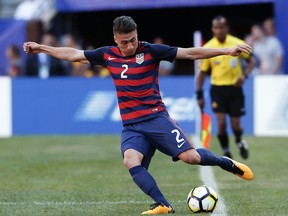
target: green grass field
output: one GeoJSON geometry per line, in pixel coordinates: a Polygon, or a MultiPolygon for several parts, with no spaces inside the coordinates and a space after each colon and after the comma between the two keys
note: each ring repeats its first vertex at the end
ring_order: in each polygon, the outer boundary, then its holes
{"type": "MultiPolygon", "coordinates": [[[[0,215],[9,216],[26,216],[50,215],[85,216],[140,215],[142,211],[146,210],[152,202],[149,197],[142,193],[132,181],[129,174],[122,164],[122,160],[119,150],[119,136],[32,136],[30,137],[17,137],[0,140],[0,215]]],[[[288,168],[288,138],[265,138],[245,137],[250,145],[251,154],[249,159],[244,162],[249,165],[254,172],[256,178],[252,181],[245,181],[216,167],[213,168],[220,195],[220,199],[224,200],[229,215],[233,216],[282,215],[288,215],[288,168]]],[[[169,157],[157,152],[151,164],[150,171],[157,181],[159,186],[176,210],[176,215],[192,215],[185,202],[187,194],[192,187],[202,184],[199,178],[199,166],[190,166],[181,162],[173,163],[169,157]]],[[[217,141],[214,137],[211,144],[213,152],[220,153],[220,149],[217,141]]],[[[233,148],[234,158],[241,161],[235,145],[231,145],[233,148]]]]}

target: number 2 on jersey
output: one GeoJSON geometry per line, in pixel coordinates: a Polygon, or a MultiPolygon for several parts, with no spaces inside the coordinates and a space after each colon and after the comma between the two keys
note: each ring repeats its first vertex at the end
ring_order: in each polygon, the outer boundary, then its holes
{"type": "Polygon", "coordinates": [[[128,65],[126,64],[125,64],[121,66],[125,69],[121,72],[121,78],[125,78],[124,79],[128,77],[125,73],[126,73],[128,69],[128,65]]]}
{"type": "Polygon", "coordinates": [[[178,129],[175,129],[170,132],[172,133],[176,133],[176,139],[177,143],[179,143],[185,140],[183,139],[185,138],[181,138],[180,140],[180,133],[178,129]]]}

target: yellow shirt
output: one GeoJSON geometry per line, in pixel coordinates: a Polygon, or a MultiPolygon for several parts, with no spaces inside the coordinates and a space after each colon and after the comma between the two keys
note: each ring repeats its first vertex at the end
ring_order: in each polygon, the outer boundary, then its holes
{"type": "MultiPolygon", "coordinates": [[[[202,59],[200,65],[200,70],[204,72],[208,72],[211,68],[211,84],[219,86],[226,85],[234,85],[238,79],[242,74],[241,58],[247,59],[251,56],[245,53],[241,53],[238,57],[235,57],[224,55],[219,56],[208,59],[202,59]]],[[[224,48],[233,47],[239,44],[243,44],[244,41],[236,37],[229,35],[227,35],[225,42],[221,43],[214,37],[205,44],[204,43],[204,47],[215,48],[224,48]]]]}

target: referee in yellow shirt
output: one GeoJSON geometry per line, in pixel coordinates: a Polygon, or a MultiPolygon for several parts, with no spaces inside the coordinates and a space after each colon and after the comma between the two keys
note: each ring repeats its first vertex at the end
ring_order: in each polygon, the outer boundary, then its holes
{"type": "MultiPolygon", "coordinates": [[[[212,103],[212,109],[216,116],[218,128],[217,135],[223,151],[223,154],[228,157],[232,158],[231,152],[229,146],[229,140],[226,129],[227,125],[226,120],[226,115],[229,115],[233,132],[235,136],[235,140],[241,156],[245,159],[247,159],[249,154],[247,142],[242,139],[243,130],[241,126],[240,117],[245,114],[244,93],[243,95],[242,85],[254,66],[254,62],[251,56],[243,53],[239,57],[224,56],[220,56],[208,59],[201,60],[200,69],[201,71],[197,79],[197,97],[199,105],[202,111],[204,107],[203,92],[202,87],[205,77],[208,72],[211,72],[211,85],[210,92],[212,103]],[[244,72],[242,69],[241,58],[248,62],[244,72]]],[[[227,19],[223,16],[218,15],[212,20],[212,30],[214,37],[207,42],[203,47],[218,48],[232,47],[238,44],[243,44],[244,41],[229,34],[229,27],[227,19]]]]}

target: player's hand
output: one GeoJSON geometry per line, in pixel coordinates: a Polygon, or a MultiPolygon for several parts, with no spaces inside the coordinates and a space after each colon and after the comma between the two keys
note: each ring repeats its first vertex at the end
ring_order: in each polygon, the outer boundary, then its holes
{"type": "Polygon", "coordinates": [[[245,80],[245,76],[243,75],[239,77],[234,86],[237,87],[241,87],[243,84],[245,80]]]}
{"type": "Polygon", "coordinates": [[[38,43],[32,42],[25,42],[23,45],[23,49],[28,55],[28,53],[32,53],[35,54],[40,52],[40,45],[38,43]]]}
{"type": "Polygon", "coordinates": [[[238,56],[243,52],[247,54],[250,54],[252,50],[252,47],[246,44],[240,44],[234,47],[230,48],[229,47],[227,54],[231,56],[238,56]]]}

